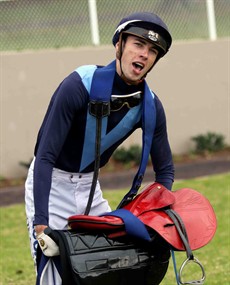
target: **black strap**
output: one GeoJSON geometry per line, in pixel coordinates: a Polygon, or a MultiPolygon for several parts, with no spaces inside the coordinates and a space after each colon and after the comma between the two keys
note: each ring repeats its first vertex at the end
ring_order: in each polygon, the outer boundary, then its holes
{"type": "Polygon", "coordinates": [[[190,247],[188,237],[185,226],[181,218],[174,210],[170,209],[167,209],[163,211],[167,212],[166,213],[172,220],[182,241],[186,251],[187,256],[189,260],[193,260],[194,258],[192,251],[190,247]]]}
{"type": "Polygon", "coordinates": [[[96,128],[95,149],[95,154],[94,173],[89,196],[85,212],[84,214],[87,215],[89,214],[92,204],[95,191],[98,178],[98,176],[100,165],[100,157],[101,137],[101,131],[102,119],[103,117],[108,115],[110,110],[109,102],[103,102],[91,101],[89,105],[89,110],[90,114],[96,117],[96,128]]]}
{"type": "Polygon", "coordinates": [[[167,209],[165,210],[164,210],[172,220],[173,221],[176,228],[185,248],[187,256],[187,258],[183,263],[181,266],[178,274],[176,273],[177,284],[182,285],[202,285],[204,282],[206,278],[205,272],[203,266],[198,259],[194,256],[190,247],[188,237],[185,226],[181,218],[178,213],[171,209],[167,209]],[[191,262],[196,265],[198,265],[198,267],[201,271],[201,275],[200,279],[197,279],[189,281],[183,281],[183,271],[186,265],[190,264],[191,262]]]}

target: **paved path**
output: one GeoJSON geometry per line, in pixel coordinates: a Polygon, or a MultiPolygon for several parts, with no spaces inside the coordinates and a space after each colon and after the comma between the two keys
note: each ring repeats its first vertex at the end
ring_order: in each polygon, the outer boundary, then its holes
{"type": "MultiPolygon", "coordinates": [[[[175,180],[183,179],[187,179],[205,176],[210,175],[223,173],[228,172],[230,173],[230,157],[220,157],[222,158],[217,158],[203,161],[205,160],[191,163],[175,164],[175,180]]],[[[117,173],[108,173],[101,177],[100,182],[103,189],[115,189],[125,187],[130,187],[133,178],[137,171],[130,170],[132,171],[128,171],[116,174],[117,173]]],[[[153,172],[151,168],[148,168],[146,171],[144,181],[145,182],[153,181],[153,172]]]]}
{"type": "MultiPolygon", "coordinates": [[[[178,164],[175,165],[175,176],[176,180],[181,179],[186,179],[204,176],[222,173],[229,172],[230,174],[230,161],[229,157],[223,157],[202,161],[192,163],[178,164]]],[[[100,176],[100,182],[103,189],[119,189],[125,187],[130,187],[134,176],[136,173],[136,171],[131,170],[129,171],[124,171],[120,173],[110,173],[104,174],[100,176]]],[[[4,188],[0,189],[0,206],[7,206],[13,204],[24,203],[24,186],[16,186],[18,187],[4,188]]],[[[145,172],[145,178],[143,182],[146,183],[150,181],[153,181],[152,177],[153,173],[150,167],[145,172]]]]}

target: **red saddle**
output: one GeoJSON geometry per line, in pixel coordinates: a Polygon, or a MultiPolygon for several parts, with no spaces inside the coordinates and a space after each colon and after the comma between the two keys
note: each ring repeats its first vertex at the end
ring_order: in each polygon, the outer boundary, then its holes
{"type": "MultiPolygon", "coordinates": [[[[191,251],[202,247],[211,241],[215,233],[217,225],[215,213],[209,201],[201,194],[193,189],[185,188],[175,191],[170,191],[160,184],[158,183],[154,183],[148,186],[127,205],[123,208],[129,211],[145,224],[144,225],[154,230],[160,235],[177,250],[185,250],[184,245],[180,237],[173,221],[164,210],[169,208],[175,211],[180,217],[185,227],[191,251]]],[[[97,216],[75,215],[68,218],[68,224],[72,229],[92,231],[96,231],[100,230],[106,232],[112,237],[125,234],[125,224],[121,218],[106,214],[106,216],[97,216]]]]}

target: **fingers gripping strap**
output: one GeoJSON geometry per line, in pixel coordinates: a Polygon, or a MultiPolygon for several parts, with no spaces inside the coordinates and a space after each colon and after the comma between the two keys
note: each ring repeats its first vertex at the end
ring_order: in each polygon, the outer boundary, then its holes
{"type": "Polygon", "coordinates": [[[44,255],[49,256],[56,256],[60,254],[59,249],[56,243],[47,235],[43,232],[37,236],[37,239],[40,247],[44,254],[44,255]]]}
{"type": "Polygon", "coordinates": [[[116,210],[102,215],[105,216],[107,215],[112,216],[119,217],[124,221],[125,227],[127,234],[136,238],[148,241],[152,240],[144,224],[134,215],[129,211],[124,209],[118,209],[116,210]]]}

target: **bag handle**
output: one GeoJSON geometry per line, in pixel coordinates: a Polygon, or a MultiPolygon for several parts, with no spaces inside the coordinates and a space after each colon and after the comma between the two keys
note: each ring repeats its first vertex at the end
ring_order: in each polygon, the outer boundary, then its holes
{"type": "Polygon", "coordinates": [[[48,235],[51,238],[57,243],[59,247],[60,253],[61,258],[60,258],[62,270],[61,271],[62,285],[66,285],[73,284],[72,273],[71,267],[70,265],[68,256],[69,252],[64,231],[60,230],[52,230],[51,228],[47,227],[44,231],[44,233],[48,235]]]}

